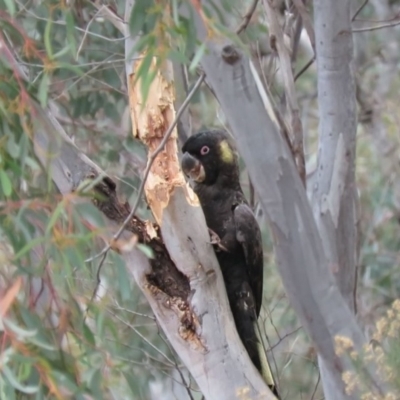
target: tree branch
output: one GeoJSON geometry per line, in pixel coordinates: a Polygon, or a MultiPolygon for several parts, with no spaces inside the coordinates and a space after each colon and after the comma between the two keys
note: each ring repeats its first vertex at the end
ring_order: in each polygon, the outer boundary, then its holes
{"type": "Polygon", "coordinates": [[[292,141],[292,146],[295,160],[299,174],[304,185],[305,185],[305,164],[303,144],[303,132],[296,92],[295,88],[290,55],[285,45],[284,40],[283,31],[279,24],[276,11],[269,0],[263,0],[263,2],[269,25],[270,37],[274,37],[276,42],[276,48],[280,61],[280,67],[285,89],[287,109],[288,109],[290,123],[289,124],[290,134],[292,141]]]}
{"type": "Polygon", "coordinates": [[[253,0],[251,5],[243,18],[242,22],[241,23],[236,30],[236,32],[238,35],[244,31],[247,27],[257,7],[258,1],[259,0],[253,0]]]}

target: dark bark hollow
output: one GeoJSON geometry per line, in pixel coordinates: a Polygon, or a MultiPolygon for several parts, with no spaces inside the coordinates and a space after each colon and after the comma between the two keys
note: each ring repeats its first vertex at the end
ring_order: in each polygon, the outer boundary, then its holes
{"type": "MultiPolygon", "coordinates": [[[[156,236],[150,237],[145,222],[135,216],[126,226],[126,230],[136,234],[139,242],[148,246],[153,250],[154,258],[149,260],[152,270],[147,276],[148,283],[172,298],[177,297],[187,303],[187,299],[190,291],[190,286],[188,278],[178,270],[171,259],[162,239],[159,227],[154,225],[156,236]]],[[[95,187],[95,195],[93,202],[107,217],[121,225],[131,212],[130,207],[128,203],[123,203],[119,201],[116,193],[116,185],[110,178],[106,177],[99,183],[95,187]]]]}

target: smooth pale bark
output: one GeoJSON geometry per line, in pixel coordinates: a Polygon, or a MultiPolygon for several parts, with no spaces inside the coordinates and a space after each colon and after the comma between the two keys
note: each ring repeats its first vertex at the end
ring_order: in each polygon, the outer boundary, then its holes
{"type": "MultiPolygon", "coordinates": [[[[358,256],[357,227],[357,203],[358,199],[355,180],[356,126],[356,108],[355,85],[353,70],[353,43],[351,31],[350,0],[314,0],[314,7],[318,90],[319,120],[319,140],[318,163],[313,189],[313,204],[314,214],[320,233],[330,269],[335,277],[338,287],[351,310],[355,312],[356,269],[358,256]]],[[[332,380],[324,359],[320,357],[320,367],[323,387],[327,399],[340,399],[344,397],[337,390],[336,382],[332,380]]]]}
{"type": "MultiPolygon", "coordinates": [[[[334,277],[308,200],[286,143],[278,132],[263,102],[262,85],[258,84],[260,80],[246,54],[233,46],[231,42],[219,39],[207,40],[207,32],[202,20],[192,7],[194,15],[199,42],[207,41],[207,49],[201,63],[207,77],[207,81],[213,89],[228,120],[239,150],[245,162],[262,206],[268,217],[273,234],[277,264],[287,294],[303,326],[311,337],[324,364],[325,375],[331,391],[325,394],[331,399],[357,398],[345,395],[345,388],[341,376],[344,370],[351,368],[345,357],[340,357],[335,354],[334,338],[339,335],[349,338],[359,350],[365,343],[365,339],[352,311],[342,296],[334,277]]],[[[210,1],[203,1],[202,6],[211,10],[210,1]]],[[[368,368],[372,377],[376,374],[374,368],[371,364],[368,368]]]]}
{"type": "Polygon", "coordinates": [[[317,175],[313,189],[314,194],[313,199],[314,214],[317,222],[331,270],[343,295],[351,309],[355,311],[356,253],[357,230],[356,225],[357,220],[356,211],[357,194],[355,180],[356,127],[357,123],[356,112],[355,82],[352,69],[353,49],[350,15],[350,0],[340,0],[333,2],[326,0],[314,1],[315,31],[318,39],[316,45],[318,74],[319,136],[319,146],[317,175]]]}

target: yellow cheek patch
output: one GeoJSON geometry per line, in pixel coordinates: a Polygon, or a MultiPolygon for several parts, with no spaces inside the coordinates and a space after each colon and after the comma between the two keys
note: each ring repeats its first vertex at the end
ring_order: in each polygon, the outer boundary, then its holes
{"type": "Polygon", "coordinates": [[[234,155],[233,152],[231,148],[226,140],[222,140],[220,143],[219,148],[220,146],[220,152],[222,160],[226,163],[233,163],[234,159],[234,155]]]}

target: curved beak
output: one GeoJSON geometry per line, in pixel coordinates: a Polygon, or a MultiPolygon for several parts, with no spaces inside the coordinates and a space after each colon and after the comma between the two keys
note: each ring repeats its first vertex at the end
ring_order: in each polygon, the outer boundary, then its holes
{"type": "Polygon", "coordinates": [[[183,171],[188,177],[196,182],[203,182],[205,178],[205,173],[204,168],[201,162],[197,159],[187,152],[186,151],[183,155],[181,162],[182,169],[183,171]]]}

